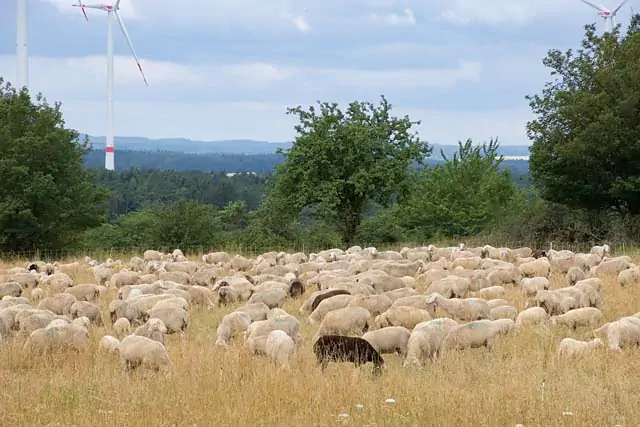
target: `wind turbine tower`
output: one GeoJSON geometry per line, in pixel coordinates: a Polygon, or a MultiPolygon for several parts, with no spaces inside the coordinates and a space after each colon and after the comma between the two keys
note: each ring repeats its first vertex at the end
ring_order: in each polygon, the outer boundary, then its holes
{"type": "Polygon", "coordinates": [[[29,83],[29,65],[28,42],[28,0],[17,0],[16,35],[16,76],[15,87],[19,90],[26,86],[28,89],[29,83]]]}
{"type": "Polygon", "coordinates": [[[116,0],[112,5],[108,4],[89,4],[79,3],[71,6],[80,7],[88,20],[85,9],[97,9],[107,12],[108,21],[107,44],[107,129],[105,153],[105,168],[108,170],[115,170],[114,123],[113,98],[114,74],[114,55],[113,32],[113,24],[114,16],[118,23],[122,33],[128,44],[131,52],[136,62],[145,84],[149,86],[123,21],[118,12],[119,8],[120,0],[116,0]]]}

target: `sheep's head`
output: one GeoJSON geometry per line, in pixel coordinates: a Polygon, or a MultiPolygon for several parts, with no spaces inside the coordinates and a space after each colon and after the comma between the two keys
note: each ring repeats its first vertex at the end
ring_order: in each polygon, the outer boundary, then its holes
{"type": "Polygon", "coordinates": [[[590,347],[593,348],[600,348],[604,347],[604,345],[603,341],[599,338],[595,338],[590,341],[589,342],[590,347]]]}

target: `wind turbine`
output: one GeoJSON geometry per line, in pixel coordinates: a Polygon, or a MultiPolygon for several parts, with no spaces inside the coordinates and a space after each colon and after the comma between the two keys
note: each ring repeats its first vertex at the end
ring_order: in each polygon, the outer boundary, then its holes
{"type": "Polygon", "coordinates": [[[615,27],[615,23],[614,18],[617,13],[620,9],[628,0],[623,0],[614,10],[610,10],[599,4],[588,0],[580,0],[584,3],[598,10],[598,15],[605,20],[605,31],[613,31],[615,27]]]}
{"type": "Polygon", "coordinates": [[[144,81],[145,85],[148,85],[147,81],[123,21],[118,12],[119,8],[120,0],[116,0],[112,5],[106,4],[84,4],[79,0],[78,4],[73,4],[74,7],[80,7],[88,20],[85,9],[98,9],[107,12],[108,20],[107,47],[107,129],[105,153],[105,168],[108,170],[115,170],[114,126],[113,99],[114,71],[114,55],[113,32],[113,18],[115,17],[126,40],[144,81]]]}
{"type": "Polygon", "coordinates": [[[28,41],[28,0],[17,0],[16,27],[16,80],[15,84],[16,88],[20,90],[26,86],[28,89],[29,83],[29,64],[28,41]]]}

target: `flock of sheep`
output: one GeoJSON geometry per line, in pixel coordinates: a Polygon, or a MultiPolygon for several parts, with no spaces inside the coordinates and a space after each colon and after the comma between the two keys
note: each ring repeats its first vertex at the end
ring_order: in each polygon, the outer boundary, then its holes
{"type": "Polygon", "coordinates": [[[244,346],[257,357],[267,357],[282,368],[290,368],[301,348],[315,354],[319,366],[324,369],[329,362],[373,363],[376,374],[386,367],[382,355],[398,353],[404,366],[422,366],[451,352],[483,347],[489,350],[504,334],[525,333],[533,328],[565,326],[572,329],[587,328],[594,333],[590,342],[565,337],[557,346],[558,356],[575,357],[606,345],[615,352],[640,343],[640,312],[603,324],[603,277],[615,275],[619,286],[637,286],[640,282],[640,268],[627,256],[613,256],[608,245],[594,246],[588,254],[567,251],[497,248],[489,246],[467,248],[462,244],[458,247],[428,246],[389,252],[355,246],[347,250],[333,249],[312,254],[275,252],[264,253],[253,259],[221,252],[206,253],[199,262],[189,261],[179,249],[167,254],[151,250],[126,262],[109,260],[100,263],[89,258],[69,264],[34,262],[0,272],[0,346],[12,340],[28,352],[86,351],[92,326],[107,326],[112,334],[100,337],[100,350],[119,356],[127,374],[139,367],[171,371],[171,357],[165,346],[165,334],[179,334],[185,339],[193,309],[225,310],[211,343],[222,350],[235,346],[244,346]],[[91,270],[95,283],[76,283],[72,277],[80,270],[91,270]],[[303,300],[298,313],[287,313],[282,307],[290,298],[303,300]],[[517,288],[522,295],[522,304],[504,299],[508,287],[517,288]],[[115,292],[115,298],[108,303],[108,325],[103,325],[102,300],[115,292]],[[316,332],[309,343],[302,335],[302,321],[312,326],[316,332]],[[550,275],[560,275],[567,286],[551,289],[550,275]]]}

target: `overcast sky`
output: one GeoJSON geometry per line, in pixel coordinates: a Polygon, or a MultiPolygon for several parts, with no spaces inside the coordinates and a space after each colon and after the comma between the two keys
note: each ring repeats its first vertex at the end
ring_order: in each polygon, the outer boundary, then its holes
{"type": "MultiPolygon", "coordinates": [[[[470,137],[479,142],[497,135],[503,145],[528,145],[524,124],[532,117],[524,95],[539,92],[549,74],[540,62],[548,49],[577,47],[583,37],[583,24],[595,22],[604,27],[595,10],[576,0],[229,0],[122,0],[121,11],[150,85],[145,87],[120,32],[114,32],[116,49],[115,104],[116,135],[157,138],[182,137],[199,140],[250,139],[281,141],[293,139],[294,118],[285,114],[286,106],[309,105],[317,101],[376,100],[383,93],[394,106],[394,111],[422,121],[420,136],[431,143],[453,143],[470,137]]],[[[67,125],[93,135],[106,134],[106,12],[88,9],[90,23],[86,23],[79,9],[70,6],[74,0],[30,0],[31,87],[51,100],[62,101],[67,125]]],[[[15,80],[15,0],[3,0],[10,3],[0,16],[0,76],[15,80]]],[[[626,5],[619,14],[618,22],[627,22],[631,9],[626,5]]]]}

